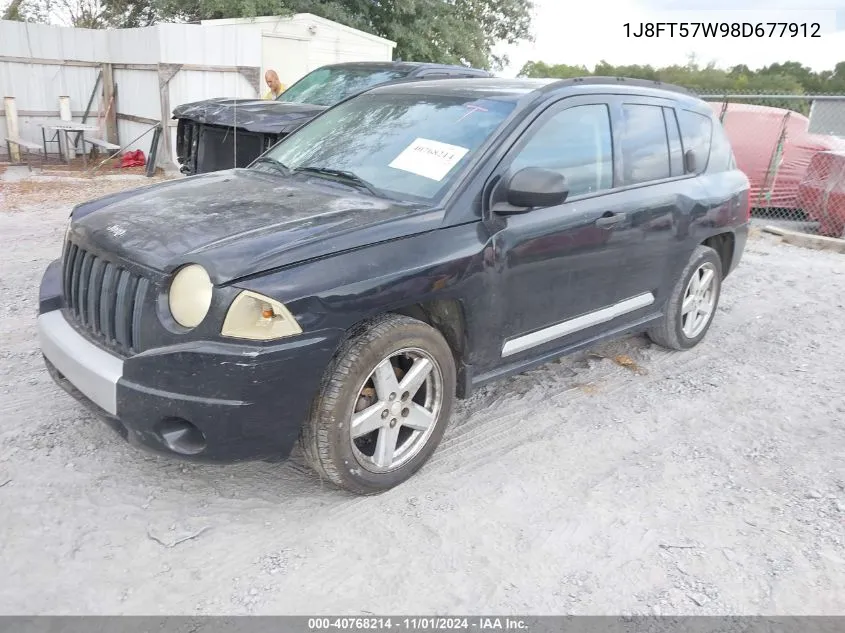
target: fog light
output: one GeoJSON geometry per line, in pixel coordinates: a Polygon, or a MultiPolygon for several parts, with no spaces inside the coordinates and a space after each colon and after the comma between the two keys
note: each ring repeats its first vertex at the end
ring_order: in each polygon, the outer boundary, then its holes
{"type": "Polygon", "coordinates": [[[207,443],[203,432],[196,426],[181,418],[168,418],[158,425],[158,433],[166,446],[174,452],[185,455],[196,455],[205,450],[207,443]]]}

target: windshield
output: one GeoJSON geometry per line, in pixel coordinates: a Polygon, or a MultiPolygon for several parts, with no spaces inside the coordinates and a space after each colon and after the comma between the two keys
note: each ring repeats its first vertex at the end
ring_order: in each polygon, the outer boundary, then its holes
{"type": "Polygon", "coordinates": [[[348,171],[386,194],[405,198],[409,197],[430,201],[438,197],[472,156],[503,122],[515,107],[514,102],[492,98],[478,99],[468,96],[403,95],[393,94],[364,94],[339,105],[316,118],[282,141],[266,154],[293,170],[313,168],[348,171]]]}
{"type": "Polygon", "coordinates": [[[389,70],[379,70],[363,68],[320,68],[306,75],[281,94],[277,100],[283,102],[302,103],[326,106],[330,106],[353,94],[367,89],[376,85],[404,77],[409,73],[405,71],[389,70]]]}

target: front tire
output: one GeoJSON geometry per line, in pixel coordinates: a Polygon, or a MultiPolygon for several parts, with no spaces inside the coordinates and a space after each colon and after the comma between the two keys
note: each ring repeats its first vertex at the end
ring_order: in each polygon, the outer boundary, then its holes
{"type": "Polygon", "coordinates": [[[429,458],[441,440],[452,411],[456,381],[454,360],[449,346],[439,331],[420,321],[404,316],[391,314],[379,317],[345,342],[328,367],[319,393],[312,406],[310,417],[303,428],[302,443],[307,460],[318,474],[339,487],[358,494],[375,494],[396,486],[411,477],[429,458]]]}
{"type": "Polygon", "coordinates": [[[663,319],[654,327],[647,332],[649,338],[659,345],[676,350],[684,350],[692,348],[702,340],[709,329],[718,306],[723,275],[721,259],[716,251],[709,247],[701,245],[695,249],[689,262],[683,271],[670,296],[663,319]]]}

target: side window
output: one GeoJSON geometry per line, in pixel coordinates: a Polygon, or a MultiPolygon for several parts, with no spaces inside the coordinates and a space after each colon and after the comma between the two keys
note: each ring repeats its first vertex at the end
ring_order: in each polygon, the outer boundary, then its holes
{"type": "Polygon", "coordinates": [[[662,106],[624,104],[622,109],[623,121],[620,137],[621,158],[623,167],[622,185],[630,185],[671,177],[669,145],[662,106]]]}
{"type": "Polygon", "coordinates": [[[679,110],[678,115],[684,151],[694,150],[697,158],[697,173],[703,172],[707,166],[710,152],[711,137],[713,125],[709,116],[704,115],[687,110],[679,110]]]}
{"type": "Polygon", "coordinates": [[[527,167],[539,167],[559,172],[565,177],[570,190],[569,197],[610,189],[613,185],[613,168],[610,120],[608,108],[604,105],[582,105],[562,110],[534,129],[531,138],[519,152],[510,168],[514,172],[527,167]]]}
{"type": "Polygon", "coordinates": [[[669,146],[671,176],[681,176],[684,174],[683,153],[679,129],[674,109],[669,107],[664,107],[663,112],[669,146]]]}
{"type": "Polygon", "coordinates": [[[707,164],[709,171],[717,172],[728,171],[734,169],[734,158],[732,148],[724,130],[720,123],[714,122],[713,125],[712,137],[709,162],[707,164]]]}

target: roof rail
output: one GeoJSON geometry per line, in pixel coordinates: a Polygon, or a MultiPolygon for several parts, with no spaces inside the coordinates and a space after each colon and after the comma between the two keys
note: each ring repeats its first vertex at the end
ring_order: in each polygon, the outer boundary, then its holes
{"type": "Polygon", "coordinates": [[[635,79],[623,77],[599,76],[589,76],[561,80],[550,85],[557,87],[562,85],[603,84],[616,84],[634,87],[639,87],[659,89],[684,94],[691,96],[698,97],[697,93],[684,87],[655,80],[651,80],[635,79]]]}

